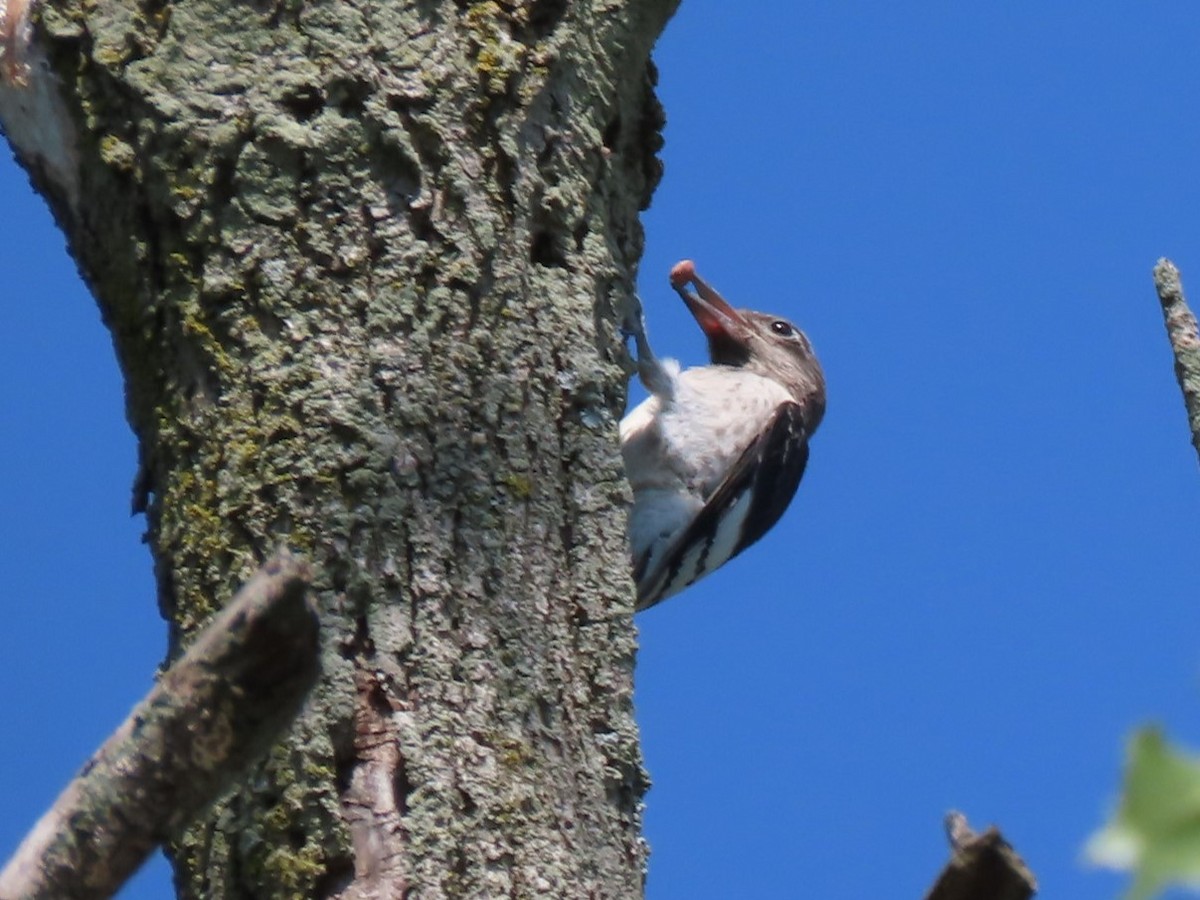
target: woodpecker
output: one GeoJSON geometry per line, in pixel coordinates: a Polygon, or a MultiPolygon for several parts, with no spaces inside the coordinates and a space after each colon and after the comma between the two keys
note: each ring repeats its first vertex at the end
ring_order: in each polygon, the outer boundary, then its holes
{"type": "Polygon", "coordinates": [[[762,537],[780,518],[796,491],[808,460],[808,443],[822,420],[826,399],[824,375],[807,337],[793,323],[771,314],[733,308],[696,273],[693,262],[685,259],[671,268],[670,281],[707,337],[712,365],[681,370],[676,360],[659,360],[652,352],[641,319],[633,329],[640,377],[651,395],[625,416],[620,425],[621,450],[634,498],[628,526],[639,610],[652,606],[709,574],[762,537]]]}

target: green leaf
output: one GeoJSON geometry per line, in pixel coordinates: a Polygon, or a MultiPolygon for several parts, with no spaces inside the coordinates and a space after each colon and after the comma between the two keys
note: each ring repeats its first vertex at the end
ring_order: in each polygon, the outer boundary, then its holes
{"type": "Polygon", "coordinates": [[[1085,851],[1087,858],[1098,865],[1135,872],[1134,882],[1126,896],[1130,900],[1147,900],[1165,886],[1174,884],[1200,889],[1200,757],[1186,755],[1168,746],[1158,729],[1148,728],[1136,733],[1130,743],[1123,795],[1116,815],[1089,839],[1085,851]]]}

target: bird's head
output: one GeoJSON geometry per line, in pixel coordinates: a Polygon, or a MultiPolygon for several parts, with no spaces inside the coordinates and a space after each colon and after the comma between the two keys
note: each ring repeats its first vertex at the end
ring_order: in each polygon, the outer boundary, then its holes
{"type": "Polygon", "coordinates": [[[733,309],[715,289],[696,274],[692,260],[684,260],[673,267],[669,276],[672,286],[684,301],[708,339],[712,364],[746,369],[783,384],[806,411],[810,435],[820,422],[825,410],[825,380],[820,364],[806,335],[792,323],[778,316],[746,309],[733,309]]]}

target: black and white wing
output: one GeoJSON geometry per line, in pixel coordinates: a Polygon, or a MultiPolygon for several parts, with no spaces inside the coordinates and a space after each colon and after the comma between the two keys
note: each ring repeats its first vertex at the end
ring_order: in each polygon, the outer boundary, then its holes
{"type": "Polygon", "coordinates": [[[778,408],[769,424],[745,450],[699,512],[674,538],[649,571],[637,572],[638,586],[637,610],[645,609],[676,593],[719,567],[758,540],[777,522],[791,501],[803,476],[808,458],[808,438],[800,405],[789,401],[778,408]]]}

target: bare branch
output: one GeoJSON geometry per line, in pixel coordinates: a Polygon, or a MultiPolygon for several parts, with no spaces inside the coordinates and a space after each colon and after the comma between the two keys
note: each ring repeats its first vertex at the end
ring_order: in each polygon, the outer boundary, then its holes
{"type": "Polygon", "coordinates": [[[311,574],[306,563],[281,550],[258,571],[97,752],[28,835],[0,875],[0,898],[86,898],[111,896],[167,836],[214,800],[248,764],[267,750],[295,716],[318,673],[318,620],[306,597],[311,574]]]}
{"type": "Polygon", "coordinates": [[[1196,318],[1187,305],[1182,286],[1179,271],[1172,262],[1164,258],[1159,260],[1154,269],[1154,282],[1162,306],[1167,332],[1175,359],[1175,370],[1183,395],[1189,421],[1193,445],[1200,455],[1200,338],[1196,318]]]}
{"type": "Polygon", "coordinates": [[[994,826],[979,835],[972,831],[962,813],[950,812],[946,818],[947,835],[952,848],[951,859],[928,894],[925,900],[1027,900],[1036,892],[1037,886],[1032,873],[994,826]]]}

